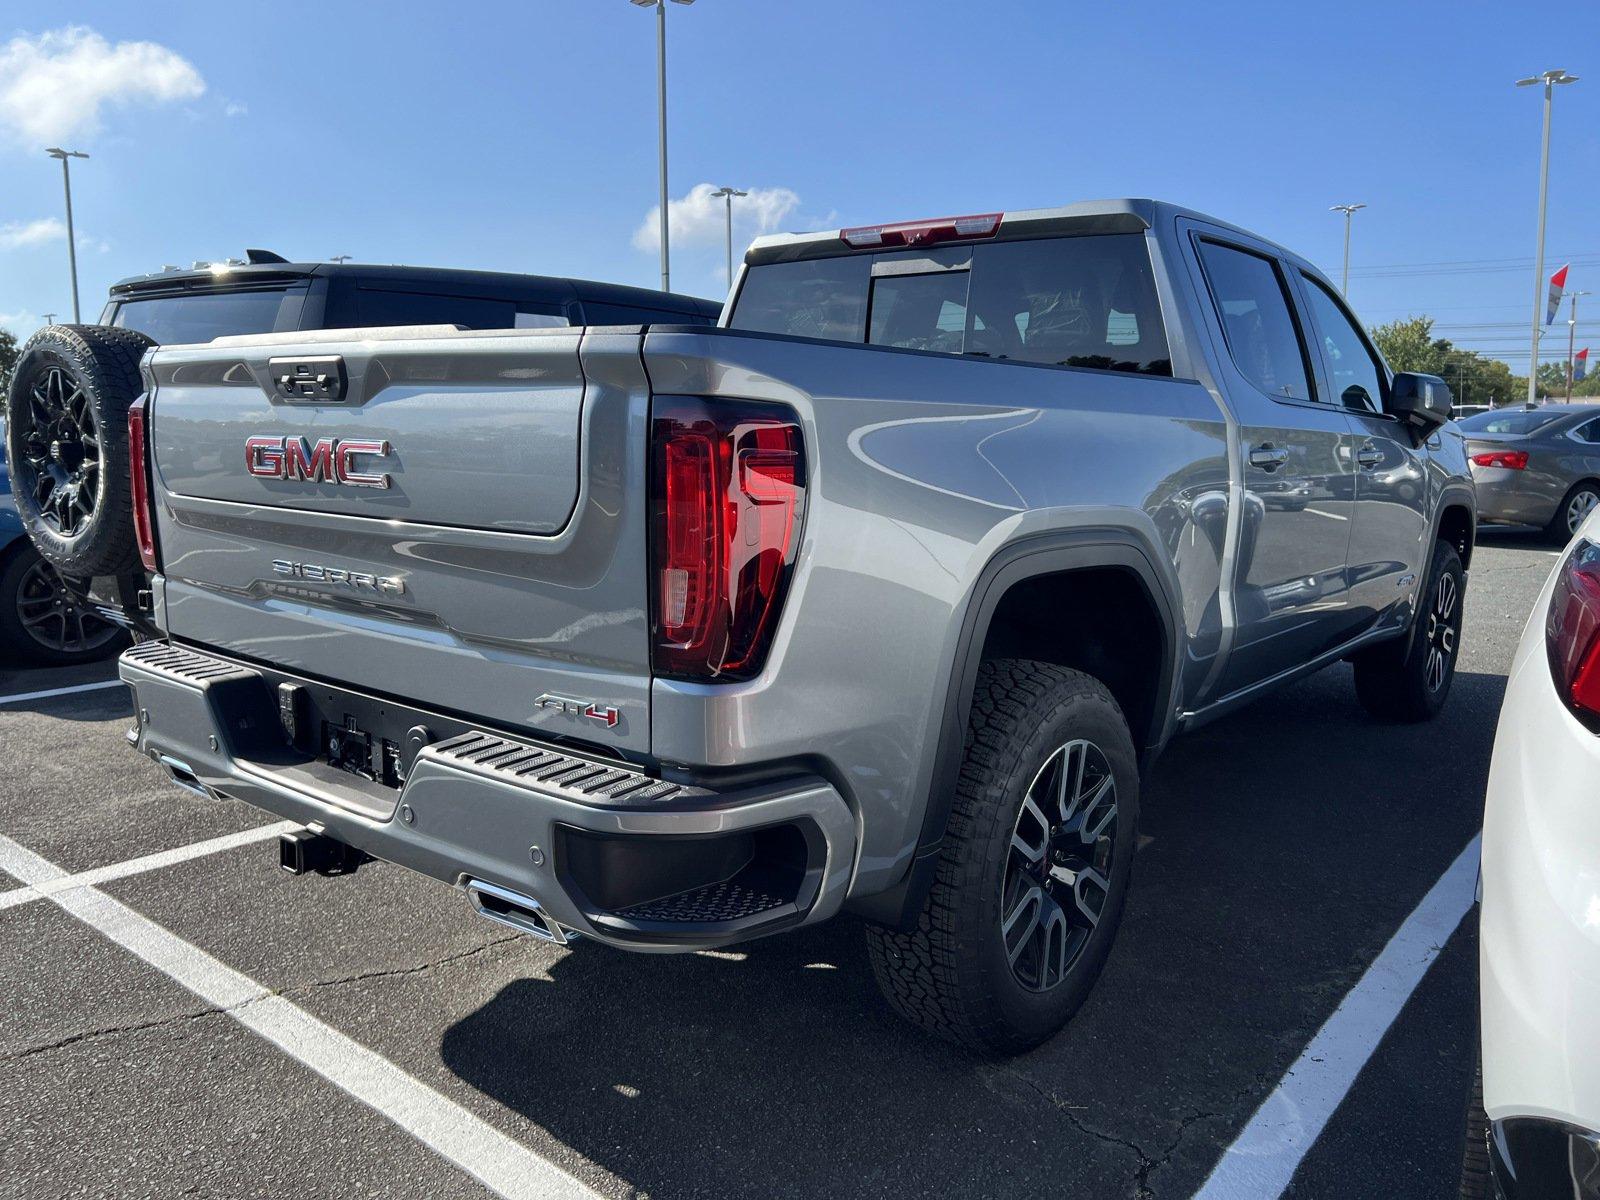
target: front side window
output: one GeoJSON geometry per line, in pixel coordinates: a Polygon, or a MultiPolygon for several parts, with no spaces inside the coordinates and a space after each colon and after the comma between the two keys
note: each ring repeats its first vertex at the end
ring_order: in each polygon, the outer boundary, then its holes
{"type": "Polygon", "coordinates": [[[1230,354],[1242,374],[1264,392],[1273,397],[1300,400],[1312,399],[1304,352],[1281,277],[1273,261],[1255,254],[1211,241],[1201,241],[1199,250],[1207,282],[1223,327],[1230,354]]]}
{"type": "Polygon", "coordinates": [[[1332,395],[1346,407],[1357,411],[1382,412],[1385,394],[1384,379],[1378,362],[1364,337],[1349,318],[1344,309],[1318,280],[1304,275],[1313,319],[1330,376],[1332,395]]]}

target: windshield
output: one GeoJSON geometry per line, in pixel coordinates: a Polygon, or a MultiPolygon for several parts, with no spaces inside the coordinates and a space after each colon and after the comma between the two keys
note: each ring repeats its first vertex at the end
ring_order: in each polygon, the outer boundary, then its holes
{"type": "Polygon", "coordinates": [[[303,288],[191,293],[120,301],[112,324],[117,327],[135,329],[163,345],[202,343],[221,336],[272,332],[281,328],[294,328],[298,314],[298,302],[304,294],[303,288]],[[284,309],[294,306],[292,317],[284,309]],[[280,313],[288,319],[280,326],[280,313]]]}
{"type": "Polygon", "coordinates": [[[1494,434],[1527,435],[1557,420],[1564,414],[1525,410],[1512,412],[1490,411],[1475,414],[1457,423],[1463,431],[1494,434]]]}
{"type": "Polygon", "coordinates": [[[749,268],[728,323],[736,329],[1043,364],[1171,375],[1171,365],[1147,247],[1139,234],[1112,234],[982,243],[977,245],[820,258],[759,265],[749,268]]]}

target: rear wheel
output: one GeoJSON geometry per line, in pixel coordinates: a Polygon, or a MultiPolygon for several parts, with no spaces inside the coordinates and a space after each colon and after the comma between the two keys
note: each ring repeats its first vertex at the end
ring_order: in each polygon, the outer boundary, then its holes
{"type": "Polygon", "coordinates": [[[1415,722],[1432,719],[1442,709],[1450,689],[1460,648],[1465,572],[1455,547],[1443,541],[1437,542],[1419,602],[1424,606],[1410,635],[1364,650],[1353,658],[1358,699],[1370,714],[1388,721],[1415,722]]]}
{"type": "Polygon", "coordinates": [[[127,409],[140,392],[139,359],[154,342],[136,331],[99,326],[48,326],[29,339],[18,358],[6,402],[7,450],[15,503],[36,551],[56,568],[75,578],[119,574],[139,566],[131,510],[131,487],[127,445],[127,409]]]}
{"type": "Polygon", "coordinates": [[[1592,481],[1583,481],[1574,486],[1563,500],[1545,531],[1552,541],[1564,545],[1571,540],[1590,513],[1600,504],[1600,485],[1592,481]]]}
{"type": "Polygon", "coordinates": [[[1033,661],[999,660],[983,664],[975,693],[967,751],[934,882],[913,931],[868,927],[869,951],[878,983],[897,1012],[928,1031],[981,1052],[1011,1054],[1034,1047],[1056,1033],[1083,1002],[1107,958],[1129,886],[1137,820],[1139,783],[1134,747],[1125,719],[1105,685],[1081,672],[1033,661]]]}
{"type": "Polygon", "coordinates": [[[103,657],[124,640],[123,630],[103,618],[63,583],[58,571],[25,544],[19,542],[18,549],[0,565],[0,666],[27,664],[44,665],[67,665],[103,657]]]}
{"type": "Polygon", "coordinates": [[[1483,1103],[1481,1055],[1467,1106],[1464,1150],[1459,1190],[1459,1200],[1491,1200],[1497,1193],[1493,1183],[1488,1146],[1488,1123],[1483,1103]]]}

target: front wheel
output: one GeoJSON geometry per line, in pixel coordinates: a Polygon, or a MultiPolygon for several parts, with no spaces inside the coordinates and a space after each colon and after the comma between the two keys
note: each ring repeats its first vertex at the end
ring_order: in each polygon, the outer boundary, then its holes
{"type": "Polygon", "coordinates": [[[1353,660],[1358,698],[1368,712],[1381,719],[1400,722],[1417,722],[1434,718],[1442,708],[1449,693],[1460,649],[1465,573],[1459,554],[1448,542],[1437,542],[1420,599],[1423,610],[1417,614],[1411,635],[1361,651],[1353,660]]]}
{"type": "Polygon", "coordinates": [[[996,660],[983,664],[976,687],[966,753],[932,888],[912,931],[868,927],[869,953],[879,985],[895,1011],[931,1033],[981,1052],[1012,1055],[1037,1045],[1055,1034],[1081,1005],[1104,964],[1120,919],[1131,875],[1140,786],[1134,747],[1123,713],[1103,683],[1081,672],[1029,660],[996,660]]]}

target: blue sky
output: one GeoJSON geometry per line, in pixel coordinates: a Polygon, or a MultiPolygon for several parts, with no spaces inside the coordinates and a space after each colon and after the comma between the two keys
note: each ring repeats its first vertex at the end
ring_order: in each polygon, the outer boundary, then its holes
{"type": "MultiPolygon", "coordinates": [[[[1343,225],[1328,205],[1357,200],[1351,300],[1369,322],[1427,311],[1446,333],[1525,368],[1536,214],[1539,95],[1512,80],[1557,66],[1587,78],[1557,93],[1548,245],[1550,269],[1576,259],[1569,286],[1600,291],[1600,8],[1587,0],[1544,3],[1526,19],[1510,3],[1088,4],[1014,0],[704,0],[668,10],[673,197],[704,183],[762,189],[737,231],[746,240],[763,220],[791,229],[1041,206],[1094,197],[1147,194],[1188,204],[1258,231],[1336,271],[1343,225]]],[[[520,5],[92,3],[24,7],[4,0],[0,16],[0,323],[25,334],[45,311],[69,312],[59,168],[41,149],[62,139],[93,153],[73,174],[85,316],[96,312],[110,281],[164,264],[239,255],[248,244],[309,260],[347,252],[359,259],[577,275],[655,286],[656,252],[638,232],[656,202],[654,16],[621,0],[525,0],[520,5]]],[[[674,287],[711,297],[723,294],[721,229],[715,210],[690,202],[674,247],[674,287]]],[[[1600,293],[1579,331],[1600,348],[1600,293]]]]}

